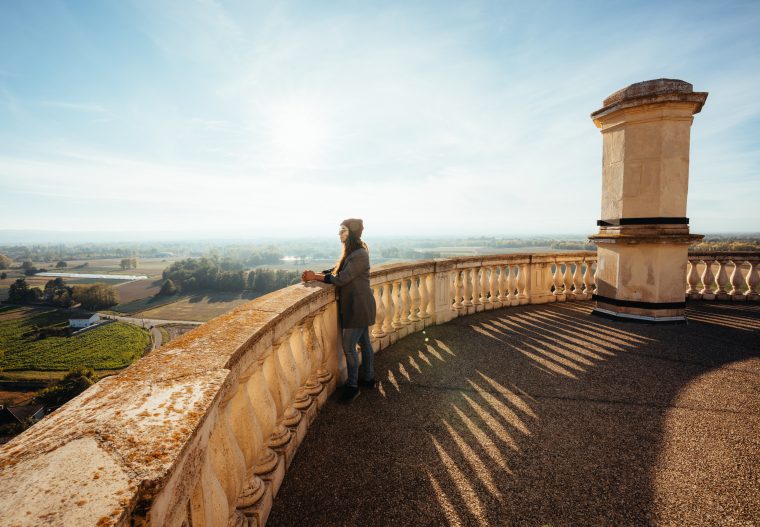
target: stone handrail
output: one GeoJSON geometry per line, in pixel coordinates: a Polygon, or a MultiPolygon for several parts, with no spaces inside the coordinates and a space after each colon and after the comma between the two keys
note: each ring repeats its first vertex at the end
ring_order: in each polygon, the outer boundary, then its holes
{"type": "Polygon", "coordinates": [[[730,252],[716,251],[695,251],[688,254],[687,286],[686,295],[688,299],[715,300],[751,301],[760,301],[760,295],[757,288],[760,283],[760,252],[750,251],[734,251],[730,252]],[[744,275],[742,269],[747,269],[744,275]]]}
{"type": "Polygon", "coordinates": [[[481,311],[524,304],[537,304],[557,301],[590,299],[594,285],[594,267],[597,260],[595,252],[580,251],[567,253],[537,254],[508,254],[455,258],[381,267],[372,272],[371,284],[378,309],[375,323],[371,331],[374,346],[376,350],[384,348],[410,333],[420,330],[426,326],[445,323],[457,317],[481,311]]]}
{"type": "MultiPolygon", "coordinates": [[[[288,467],[311,422],[345,372],[340,345],[334,288],[313,283],[296,285],[261,297],[213,320],[148,355],[119,374],[101,381],[0,449],[0,525],[157,525],[176,526],[263,525],[288,467]]],[[[474,312],[507,306],[591,298],[596,255],[592,251],[550,254],[516,254],[431,260],[373,268],[370,279],[379,310],[371,334],[378,351],[412,332],[474,312]]]]}

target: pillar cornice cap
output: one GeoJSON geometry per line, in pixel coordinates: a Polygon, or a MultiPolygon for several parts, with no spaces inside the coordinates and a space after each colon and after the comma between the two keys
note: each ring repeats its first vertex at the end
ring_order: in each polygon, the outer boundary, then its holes
{"type": "Polygon", "coordinates": [[[694,92],[692,84],[681,80],[661,78],[632,84],[613,93],[603,101],[603,107],[591,114],[591,118],[596,122],[601,118],[620,110],[641,106],[673,102],[690,103],[694,105],[693,114],[700,112],[708,96],[708,92],[694,92]]]}

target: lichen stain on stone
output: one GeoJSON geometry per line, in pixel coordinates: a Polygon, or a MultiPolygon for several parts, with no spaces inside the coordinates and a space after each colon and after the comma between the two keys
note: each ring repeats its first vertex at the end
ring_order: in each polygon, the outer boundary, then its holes
{"type": "MultiPolygon", "coordinates": [[[[103,380],[0,449],[0,477],[14,483],[21,482],[41,470],[50,472],[50,481],[56,481],[56,466],[32,469],[47,459],[59,457],[73,449],[85,458],[94,452],[107,457],[108,464],[67,474],[77,482],[73,488],[84,489],[88,482],[98,482],[88,488],[113,485],[109,493],[88,491],[89,501],[79,494],[58,499],[67,488],[36,488],[37,496],[44,496],[47,504],[55,503],[55,511],[67,511],[67,503],[85,508],[96,518],[99,507],[110,506],[112,513],[99,518],[97,525],[114,525],[129,514],[128,505],[135,500],[137,489],[159,485],[181,458],[181,453],[224,392],[231,387],[229,363],[233,364],[248,351],[287,314],[299,309],[323,295],[332,294],[331,289],[294,287],[255,300],[196,329],[145,357],[116,375],[103,380]],[[81,441],[89,441],[86,450],[75,446],[81,441]]],[[[16,500],[15,484],[0,488],[0,500],[16,500]]],[[[60,522],[66,514],[49,513],[51,523],[60,522]]],[[[46,505],[35,512],[45,512],[46,505]]]]}

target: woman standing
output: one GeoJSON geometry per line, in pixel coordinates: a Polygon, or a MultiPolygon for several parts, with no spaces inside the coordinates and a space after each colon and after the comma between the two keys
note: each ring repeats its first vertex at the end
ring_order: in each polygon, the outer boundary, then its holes
{"type": "Polygon", "coordinates": [[[341,402],[352,402],[359,394],[359,383],[362,387],[373,388],[375,384],[374,375],[374,354],[370,340],[369,326],[375,323],[376,307],[369,279],[370,266],[368,248],[361,238],[363,227],[363,220],[351,218],[343,221],[340,226],[339,236],[343,245],[343,252],[335,267],[322,273],[315,273],[310,270],[303,271],[302,278],[305,282],[315,280],[331,284],[337,287],[339,314],[342,331],[342,345],[347,364],[348,378],[340,398],[341,402]],[[361,372],[358,366],[357,342],[361,348],[362,356],[361,372]]]}

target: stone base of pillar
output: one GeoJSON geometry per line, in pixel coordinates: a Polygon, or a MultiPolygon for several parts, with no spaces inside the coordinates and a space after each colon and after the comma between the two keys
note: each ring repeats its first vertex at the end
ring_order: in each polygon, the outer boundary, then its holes
{"type": "Polygon", "coordinates": [[[622,308],[619,306],[613,306],[597,300],[597,305],[592,312],[593,315],[612,320],[621,321],[637,322],[651,324],[685,324],[687,320],[683,309],[666,309],[657,314],[653,314],[652,310],[648,310],[631,308],[622,308]]]}
{"type": "Polygon", "coordinates": [[[609,318],[650,323],[682,323],[686,321],[685,312],[686,305],[683,284],[686,268],[688,244],[701,236],[691,235],[669,236],[662,234],[650,237],[626,235],[598,235],[591,238],[598,242],[599,263],[596,276],[597,289],[592,297],[597,303],[595,314],[609,318]]]}

